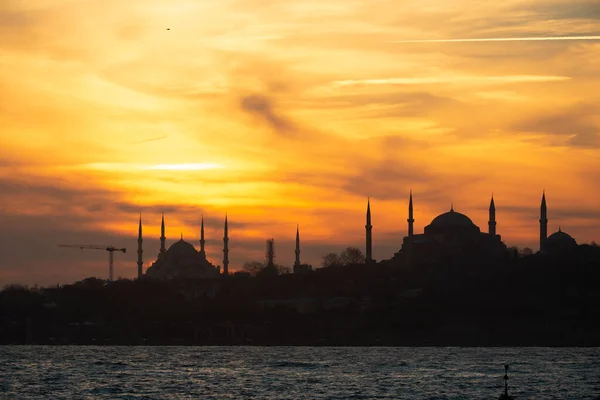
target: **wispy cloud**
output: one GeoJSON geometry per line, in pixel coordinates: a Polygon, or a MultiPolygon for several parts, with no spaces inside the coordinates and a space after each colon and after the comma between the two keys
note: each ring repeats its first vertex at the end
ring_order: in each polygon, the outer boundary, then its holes
{"type": "Polygon", "coordinates": [[[458,84],[471,83],[478,84],[485,83],[494,84],[540,82],[550,82],[565,81],[570,79],[570,77],[564,76],[540,75],[506,75],[504,76],[448,76],[426,77],[387,78],[383,79],[371,79],[349,80],[336,81],[332,83],[337,86],[374,85],[416,85],[439,84],[458,84]]]}
{"type": "Polygon", "coordinates": [[[79,164],[62,167],[62,169],[73,170],[84,170],[107,171],[136,172],[134,171],[200,171],[220,169],[225,168],[224,165],[211,162],[205,162],[201,163],[182,163],[160,164],[121,163],[99,163],[79,164]]]}
{"type": "Polygon", "coordinates": [[[146,139],[138,141],[128,142],[131,144],[139,144],[149,142],[162,140],[167,138],[168,136],[166,135],[162,135],[164,136],[160,136],[146,139]]]}
{"type": "Polygon", "coordinates": [[[557,36],[535,37],[512,37],[480,38],[467,38],[445,39],[428,39],[406,40],[393,40],[392,43],[458,43],[481,42],[511,42],[534,41],[600,41],[600,35],[595,36],[557,36]]]}

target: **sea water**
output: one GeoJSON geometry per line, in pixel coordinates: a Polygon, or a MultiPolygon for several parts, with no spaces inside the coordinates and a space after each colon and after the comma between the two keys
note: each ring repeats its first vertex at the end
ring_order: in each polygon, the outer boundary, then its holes
{"type": "Polygon", "coordinates": [[[0,399],[440,399],[497,399],[503,391],[504,364],[509,364],[509,393],[519,399],[600,399],[600,348],[473,348],[291,347],[180,347],[0,346],[0,399]]]}

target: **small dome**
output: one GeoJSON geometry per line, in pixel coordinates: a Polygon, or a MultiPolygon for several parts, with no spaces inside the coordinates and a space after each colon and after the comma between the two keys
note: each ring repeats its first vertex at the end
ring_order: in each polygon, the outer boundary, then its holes
{"type": "Polygon", "coordinates": [[[546,239],[546,245],[549,247],[554,247],[559,246],[563,247],[570,246],[576,246],[577,244],[574,238],[565,232],[561,231],[559,227],[559,231],[552,234],[546,239]]]}
{"type": "Polygon", "coordinates": [[[167,251],[168,253],[181,255],[192,254],[197,253],[197,252],[193,245],[182,239],[171,245],[167,251]]]}
{"type": "Polygon", "coordinates": [[[430,226],[437,228],[441,228],[459,226],[468,226],[470,227],[474,225],[470,218],[465,215],[461,213],[455,212],[452,208],[450,211],[437,216],[431,222],[430,226]]]}

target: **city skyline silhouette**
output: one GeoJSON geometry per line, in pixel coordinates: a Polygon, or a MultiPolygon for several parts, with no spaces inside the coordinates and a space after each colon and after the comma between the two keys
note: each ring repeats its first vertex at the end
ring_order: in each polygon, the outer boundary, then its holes
{"type": "MultiPolygon", "coordinates": [[[[161,212],[169,217],[168,240],[197,237],[201,214],[206,218],[207,258],[222,265],[222,215],[230,214],[230,271],[236,271],[247,261],[264,261],[264,240],[275,237],[278,263],[293,266],[297,223],[302,235],[302,261],[317,266],[323,254],[354,246],[364,251],[365,200],[372,199],[372,257],[378,261],[396,253],[406,233],[407,193],[415,193],[415,232],[420,232],[436,216],[453,206],[484,230],[489,199],[493,192],[497,209],[497,229],[507,246],[538,248],[539,197],[544,189],[548,195],[549,234],[561,228],[583,244],[599,239],[600,123],[596,117],[600,79],[598,15],[594,1],[541,3],[525,0],[474,7],[464,2],[439,2],[427,6],[383,0],[375,5],[327,1],[183,3],[151,0],[143,7],[115,2],[67,3],[49,0],[44,6],[12,1],[0,5],[1,92],[0,109],[0,202],[0,283],[51,284],[72,282],[90,276],[106,277],[106,253],[57,249],[57,244],[107,244],[135,250],[137,221],[140,211],[145,221],[145,255],[158,254],[161,212]]],[[[115,278],[137,276],[136,252],[115,256],[115,278]]]]}
{"type": "MultiPolygon", "coordinates": [[[[415,220],[413,194],[411,189],[409,196],[406,233],[398,250],[392,254],[382,254],[378,260],[373,255],[373,231],[371,205],[371,199],[367,199],[365,226],[364,247],[346,247],[359,250],[367,265],[374,265],[378,262],[399,267],[410,267],[405,259],[398,260],[397,256],[403,252],[412,252],[413,243],[426,241],[443,242],[442,236],[434,237],[438,233],[457,235],[456,239],[465,240],[465,234],[470,247],[477,247],[489,255],[492,260],[511,255],[511,250],[526,254],[540,253],[547,254],[557,250],[564,251],[574,245],[587,243],[579,243],[559,226],[557,231],[549,230],[548,210],[545,191],[542,194],[540,202],[538,248],[512,246],[508,249],[497,229],[496,208],[493,194],[489,202],[487,230],[481,229],[465,214],[455,211],[452,202],[449,211],[436,216],[425,228],[423,232],[415,232],[414,226],[415,220]]],[[[230,272],[226,266],[222,270],[218,261],[212,262],[207,258],[204,214],[201,219],[198,238],[184,240],[183,233],[178,241],[174,240],[167,246],[166,227],[164,213],[161,213],[161,225],[160,248],[158,254],[144,254],[143,220],[141,213],[138,225],[137,248],[137,278],[145,276],[150,266],[161,265],[152,269],[150,276],[161,277],[156,268],[162,268],[163,274],[169,270],[176,271],[181,261],[172,258],[184,257],[188,259],[185,263],[193,263],[195,273],[191,271],[181,273],[202,276],[208,278],[219,274],[228,275],[246,271],[245,266],[249,263],[260,263],[260,261],[247,259],[242,267],[238,266],[230,272]],[[169,262],[160,261],[163,254],[171,254],[169,262]],[[188,254],[188,247],[193,250],[188,254]]],[[[300,262],[300,254],[302,250],[298,223],[296,229],[294,259],[293,265],[287,262],[288,255],[283,254],[283,264],[289,272],[295,271],[294,267],[313,264],[300,262]]],[[[229,239],[227,214],[224,221],[223,252],[223,263],[229,258],[229,239]]],[[[264,266],[273,266],[274,254],[273,239],[268,239],[267,244],[267,261],[264,266]]],[[[314,263],[316,268],[324,267],[332,262],[326,260],[326,256],[337,252],[331,250],[321,256],[318,262],[314,263]]],[[[455,243],[451,247],[459,245],[455,243]]]]}
{"type": "MultiPolygon", "coordinates": [[[[347,241],[340,240],[332,241],[319,235],[319,230],[315,235],[299,223],[291,225],[292,232],[283,232],[283,224],[274,222],[272,229],[265,223],[259,224],[264,235],[249,239],[245,235],[245,231],[252,228],[252,223],[240,223],[229,218],[229,229],[233,232],[230,241],[231,274],[242,270],[245,262],[265,261],[264,243],[270,232],[282,232],[271,236],[277,240],[278,263],[291,268],[294,264],[296,227],[300,228],[302,236],[302,263],[318,268],[322,266],[324,255],[338,252],[348,247],[358,248],[366,255],[365,214],[367,204],[363,203],[363,210],[351,213],[357,220],[345,221],[345,232],[351,239],[347,241]]],[[[206,258],[215,265],[222,266],[223,254],[223,220],[203,214],[196,225],[191,222],[189,217],[193,212],[192,208],[182,207],[183,214],[187,216],[186,222],[182,223],[180,212],[172,207],[167,215],[165,244],[166,248],[183,239],[199,250],[200,225],[204,220],[206,258]]],[[[368,204],[371,210],[372,234],[372,257],[377,261],[390,259],[402,246],[403,238],[408,235],[408,202],[405,202],[404,219],[400,210],[393,215],[398,217],[397,222],[378,212],[378,199],[368,198],[368,204]],[[390,229],[391,221],[394,226],[390,229]]],[[[90,234],[88,240],[82,240],[80,235],[66,235],[58,242],[96,244],[119,243],[119,247],[127,247],[130,251],[115,258],[115,278],[133,278],[137,276],[137,236],[138,220],[129,232],[90,234]],[[67,242],[68,237],[78,238],[67,242]]],[[[525,211],[529,216],[522,224],[528,223],[522,230],[527,229],[528,237],[525,241],[509,235],[515,231],[503,221],[506,211],[495,194],[497,232],[506,246],[522,249],[529,248],[534,252],[538,252],[540,243],[539,204],[525,211]]],[[[48,243],[42,243],[58,260],[84,267],[77,274],[81,279],[88,276],[106,277],[106,255],[86,252],[68,252],[53,249],[59,243],[54,239],[48,239],[48,243]]],[[[160,252],[161,218],[164,213],[141,213],[144,221],[144,248],[143,267],[144,271],[153,263],[160,252]]],[[[547,236],[560,230],[566,231],[576,239],[579,245],[598,241],[593,235],[588,242],[572,233],[579,231],[568,224],[570,212],[553,210],[554,199],[550,197],[549,203],[547,236]]],[[[456,208],[459,213],[479,217],[471,219],[483,232],[488,232],[489,207],[479,207],[472,211],[456,208]]],[[[422,218],[420,199],[415,193],[413,232],[420,234],[435,216],[422,218]]],[[[39,284],[70,283],[69,278],[58,280],[6,280],[5,284],[12,283],[39,284]]],[[[448,207],[438,213],[448,212],[448,207]]],[[[453,201],[449,207],[455,208],[453,201]]]]}

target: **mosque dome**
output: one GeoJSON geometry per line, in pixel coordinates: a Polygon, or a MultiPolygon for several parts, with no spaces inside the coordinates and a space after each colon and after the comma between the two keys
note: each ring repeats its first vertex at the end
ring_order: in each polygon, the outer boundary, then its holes
{"type": "Polygon", "coordinates": [[[451,210],[445,213],[441,214],[434,218],[430,224],[424,229],[425,234],[454,234],[458,233],[462,234],[469,233],[479,233],[480,229],[474,224],[470,218],[463,214],[455,211],[452,207],[451,210]]]}
{"type": "Polygon", "coordinates": [[[455,212],[452,208],[450,211],[439,215],[432,220],[430,226],[437,228],[456,227],[460,226],[469,227],[475,226],[471,219],[465,215],[461,213],[455,212]]]}
{"type": "Polygon", "coordinates": [[[167,251],[167,253],[178,255],[188,255],[197,253],[197,252],[193,245],[182,239],[178,241],[171,245],[167,251]]]}
{"type": "Polygon", "coordinates": [[[563,248],[561,249],[578,246],[575,239],[565,232],[563,232],[559,227],[559,230],[547,237],[546,242],[546,247],[551,248],[563,248]]]}

